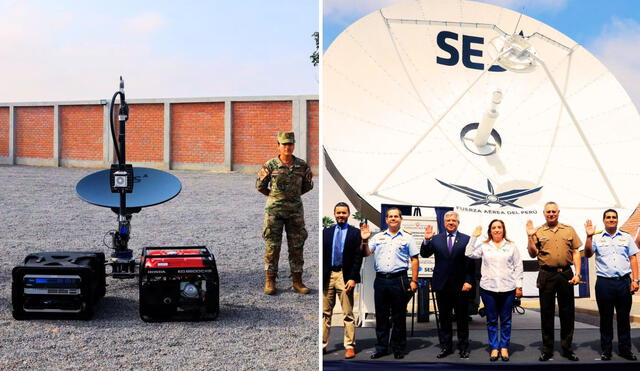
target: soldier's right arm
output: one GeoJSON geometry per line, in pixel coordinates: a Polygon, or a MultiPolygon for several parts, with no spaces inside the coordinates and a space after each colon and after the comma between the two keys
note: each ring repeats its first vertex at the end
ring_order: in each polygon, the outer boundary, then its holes
{"type": "Polygon", "coordinates": [[[528,237],[528,244],[527,249],[529,254],[531,258],[537,257],[539,251],[538,248],[538,240],[536,236],[536,232],[537,230],[534,226],[532,221],[528,219],[526,226],[528,237]]]}
{"type": "Polygon", "coordinates": [[[270,180],[271,175],[271,171],[269,167],[269,161],[263,165],[263,166],[258,173],[258,177],[256,183],[256,188],[258,191],[266,196],[269,196],[270,190],[268,187],[270,180]]]}

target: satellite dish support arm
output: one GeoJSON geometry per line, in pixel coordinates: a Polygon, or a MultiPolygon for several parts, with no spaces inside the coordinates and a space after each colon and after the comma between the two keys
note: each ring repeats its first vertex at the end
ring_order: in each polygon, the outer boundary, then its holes
{"type": "MultiPolygon", "coordinates": [[[[480,79],[484,76],[488,69],[485,69],[476,77],[462,93],[458,95],[457,99],[447,108],[445,112],[441,114],[438,118],[414,143],[390,169],[376,185],[370,194],[377,195],[381,187],[387,180],[405,160],[423,141],[430,133],[433,129],[437,127],[440,123],[458,103],[462,100],[469,90],[473,88],[480,79]]],[[[501,52],[489,65],[493,65],[503,56],[510,52],[513,48],[509,48],[501,52]]]]}
{"type": "Polygon", "coordinates": [[[603,167],[597,157],[595,153],[572,110],[554,78],[543,60],[534,55],[534,59],[542,66],[546,74],[563,105],[571,119],[588,151],[602,178],[615,201],[615,207],[621,207],[621,202],[613,186],[610,182],[603,167]]]}
{"type": "Polygon", "coordinates": [[[125,96],[123,80],[121,76],[119,90],[112,96],[110,111],[110,126],[118,163],[117,165],[112,165],[112,173],[110,181],[112,185],[112,192],[119,194],[118,223],[118,229],[112,233],[112,246],[115,251],[112,254],[112,273],[114,277],[123,276],[129,276],[135,272],[135,263],[132,250],[128,248],[131,226],[130,222],[132,217],[131,212],[127,211],[126,194],[133,192],[133,167],[126,163],[126,122],[128,119],[129,110],[125,96]],[[119,126],[117,141],[115,135],[114,118],[113,114],[116,98],[120,96],[120,105],[118,115],[119,126]],[[119,183],[120,180],[125,183],[119,183]]]}

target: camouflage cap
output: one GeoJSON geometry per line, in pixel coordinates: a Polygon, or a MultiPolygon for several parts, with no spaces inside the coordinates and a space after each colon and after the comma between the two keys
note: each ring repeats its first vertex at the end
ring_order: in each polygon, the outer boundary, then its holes
{"type": "Polygon", "coordinates": [[[278,142],[281,144],[295,143],[295,141],[294,132],[290,131],[288,132],[279,132],[278,135],[278,142]]]}

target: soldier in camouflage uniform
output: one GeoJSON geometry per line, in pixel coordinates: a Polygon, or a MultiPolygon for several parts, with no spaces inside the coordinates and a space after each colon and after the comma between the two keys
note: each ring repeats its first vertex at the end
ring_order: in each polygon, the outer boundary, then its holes
{"type": "Polygon", "coordinates": [[[303,247],[308,234],[305,228],[301,195],[313,189],[312,174],[310,168],[304,160],[297,158],[293,155],[295,139],[293,132],[279,132],[278,137],[278,144],[279,156],[266,162],[258,174],[256,185],[257,190],[268,197],[265,207],[265,211],[263,237],[266,243],[265,260],[266,279],[264,293],[270,295],[276,292],[276,281],[282,238],[282,229],[286,230],[288,246],[289,261],[294,291],[305,295],[310,290],[302,283],[303,259],[303,247]]]}

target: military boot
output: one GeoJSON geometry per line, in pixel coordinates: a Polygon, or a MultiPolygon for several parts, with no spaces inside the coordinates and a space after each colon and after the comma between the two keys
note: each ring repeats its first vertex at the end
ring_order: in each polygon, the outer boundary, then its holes
{"type": "Polygon", "coordinates": [[[272,295],[276,293],[276,274],[266,272],[266,277],[264,289],[264,293],[268,295],[272,295]]]}
{"type": "Polygon", "coordinates": [[[290,276],[292,277],[293,285],[292,287],[295,292],[302,294],[308,294],[310,290],[310,289],[306,287],[303,283],[301,278],[302,272],[295,272],[290,276]]]}

